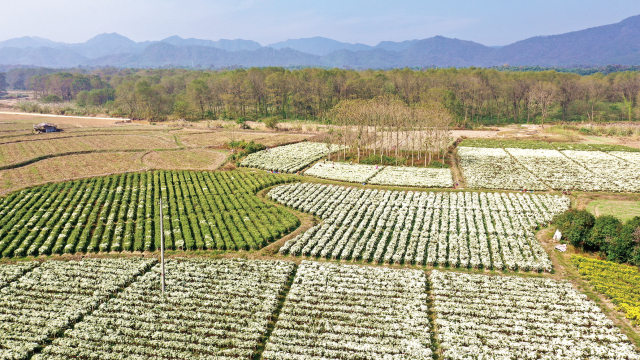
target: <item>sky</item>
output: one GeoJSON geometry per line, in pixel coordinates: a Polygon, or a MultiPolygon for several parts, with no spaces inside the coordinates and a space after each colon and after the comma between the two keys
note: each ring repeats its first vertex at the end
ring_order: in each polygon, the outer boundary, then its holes
{"type": "Polygon", "coordinates": [[[21,36],[37,36],[56,41],[75,43],[85,41],[98,34],[116,32],[135,41],[158,40],[175,35],[182,37],[214,40],[239,38],[256,41],[263,45],[285,40],[317,36],[322,36],[345,42],[375,45],[381,41],[398,41],[427,38],[438,35],[472,41],[491,46],[506,45],[532,36],[558,34],[618,22],[628,17],[640,14],[640,1],[636,0],[439,0],[415,0],[393,1],[369,0],[297,0],[293,1],[275,0],[31,0],[6,1],[0,7],[0,41],[21,36]]]}

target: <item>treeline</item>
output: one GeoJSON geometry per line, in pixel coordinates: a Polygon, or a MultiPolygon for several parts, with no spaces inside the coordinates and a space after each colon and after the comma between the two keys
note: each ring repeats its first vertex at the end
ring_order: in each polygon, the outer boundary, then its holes
{"type": "Polygon", "coordinates": [[[554,71],[499,71],[495,69],[468,68],[464,69],[438,69],[355,70],[308,68],[295,70],[273,67],[218,71],[212,70],[158,69],[154,70],[116,69],[79,70],[75,72],[37,73],[37,69],[17,69],[11,71],[34,72],[28,79],[28,86],[39,99],[53,94],[61,101],[72,101],[80,108],[101,107],[90,111],[98,111],[112,115],[159,120],[175,118],[192,119],[252,119],[276,116],[287,119],[325,119],[341,100],[367,100],[386,95],[395,95],[408,104],[439,103],[447,109],[458,123],[498,124],[508,122],[529,123],[553,120],[576,121],[611,121],[634,120],[640,118],[640,111],[637,105],[640,88],[640,73],[635,71],[616,72],[605,75],[600,73],[584,76],[554,71]]]}
{"type": "Polygon", "coordinates": [[[607,260],[620,263],[628,263],[633,265],[640,266],[640,217],[636,216],[623,223],[617,218],[611,215],[595,217],[586,210],[571,210],[555,218],[554,222],[561,231],[564,239],[574,246],[583,250],[602,254],[607,260]]]}

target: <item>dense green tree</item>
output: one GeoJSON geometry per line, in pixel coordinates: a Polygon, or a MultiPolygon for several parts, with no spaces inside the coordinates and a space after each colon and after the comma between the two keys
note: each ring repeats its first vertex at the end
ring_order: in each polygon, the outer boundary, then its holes
{"type": "Polygon", "coordinates": [[[622,224],[619,219],[611,215],[605,215],[596,218],[594,225],[590,232],[589,236],[585,242],[585,248],[592,251],[606,251],[607,243],[612,239],[620,235],[622,224]]]}
{"type": "Polygon", "coordinates": [[[589,238],[590,232],[595,222],[595,218],[592,214],[585,210],[580,210],[572,209],[556,217],[554,223],[562,233],[563,237],[572,245],[578,247],[583,248],[589,238]]]}

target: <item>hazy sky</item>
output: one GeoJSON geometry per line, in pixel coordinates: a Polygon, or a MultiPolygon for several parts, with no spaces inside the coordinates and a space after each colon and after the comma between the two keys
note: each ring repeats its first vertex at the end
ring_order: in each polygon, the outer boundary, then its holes
{"type": "Polygon", "coordinates": [[[275,0],[26,0],[13,1],[4,0],[0,10],[0,40],[25,36],[37,36],[63,42],[83,42],[100,33],[115,32],[137,41],[158,40],[174,35],[213,40],[243,38],[257,41],[263,45],[292,38],[322,36],[353,43],[357,42],[374,45],[383,40],[398,41],[412,39],[421,39],[437,35],[475,41],[487,45],[504,45],[536,35],[550,35],[618,22],[627,17],[640,14],[640,0],[451,0],[447,1],[419,0],[390,1],[370,0],[297,0],[293,1],[275,0]]]}

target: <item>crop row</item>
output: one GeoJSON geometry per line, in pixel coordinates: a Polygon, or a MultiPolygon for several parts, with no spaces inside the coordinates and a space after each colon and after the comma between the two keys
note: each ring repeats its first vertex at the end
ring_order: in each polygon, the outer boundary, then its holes
{"type": "Polygon", "coordinates": [[[71,359],[248,359],[261,358],[270,360],[371,359],[432,359],[434,350],[444,359],[498,358],[541,359],[604,359],[639,360],[640,356],[629,341],[595,304],[573,288],[570,283],[544,278],[474,275],[464,273],[432,271],[428,278],[424,271],[303,261],[298,268],[290,261],[227,259],[172,259],[166,263],[166,292],[161,294],[158,265],[152,268],[155,259],[85,259],[81,261],[52,261],[44,263],[0,291],[0,359],[66,360],[71,359]]]}
{"type": "Polygon", "coordinates": [[[254,194],[259,190],[287,180],[279,176],[239,173],[176,171],[155,171],[115,175],[47,185],[13,193],[0,200],[0,251],[3,257],[60,253],[124,251],[150,251],[158,247],[160,238],[159,199],[163,199],[164,231],[167,249],[258,249],[298,226],[298,219],[288,212],[267,205],[254,194]]]}
{"type": "Polygon", "coordinates": [[[588,279],[595,290],[609,297],[612,301],[615,304],[626,313],[626,317],[635,321],[640,322],[640,273],[636,267],[629,266],[580,256],[573,256],[572,261],[578,268],[581,275],[588,279]]]}
{"type": "Polygon", "coordinates": [[[281,254],[287,254],[381,263],[408,263],[433,266],[441,266],[551,271],[551,262],[534,235],[533,230],[539,225],[551,221],[554,216],[568,209],[570,201],[564,197],[542,195],[457,192],[451,193],[381,191],[304,183],[278,186],[270,191],[269,196],[274,200],[293,208],[319,216],[324,221],[284,244],[280,249],[281,254]]]}
{"type": "Polygon", "coordinates": [[[474,188],[542,190],[549,188],[557,190],[603,191],[626,192],[640,192],[640,176],[638,170],[640,163],[640,153],[619,151],[595,151],[539,149],[459,147],[458,152],[461,166],[469,187],[474,188]]]}

